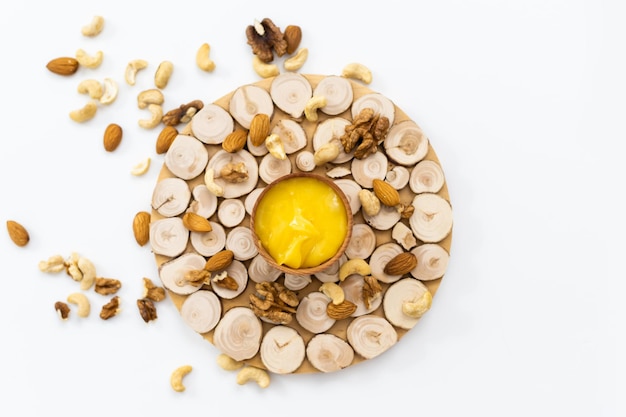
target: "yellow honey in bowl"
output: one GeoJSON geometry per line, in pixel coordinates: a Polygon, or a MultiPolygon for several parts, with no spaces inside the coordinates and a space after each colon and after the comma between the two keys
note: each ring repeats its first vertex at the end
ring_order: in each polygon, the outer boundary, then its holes
{"type": "Polygon", "coordinates": [[[318,266],[335,255],[343,243],[348,231],[348,215],[340,197],[334,189],[323,181],[310,177],[294,177],[282,180],[264,192],[257,204],[255,216],[254,229],[263,247],[279,265],[285,265],[291,268],[305,268],[318,266]]]}

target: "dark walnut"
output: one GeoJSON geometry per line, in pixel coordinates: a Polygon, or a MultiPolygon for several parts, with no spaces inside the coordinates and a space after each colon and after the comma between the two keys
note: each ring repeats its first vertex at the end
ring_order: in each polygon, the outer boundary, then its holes
{"type": "Polygon", "coordinates": [[[191,119],[197,112],[203,108],[203,102],[200,100],[195,100],[185,104],[183,104],[178,107],[167,112],[162,118],[162,123],[167,126],[175,126],[181,123],[188,123],[191,119]]]}
{"type": "Polygon", "coordinates": [[[262,61],[266,63],[273,61],[274,57],[274,53],[280,57],[286,53],[288,45],[281,30],[268,18],[264,18],[260,23],[247,26],[246,31],[247,42],[252,48],[252,52],[262,61]]]}
{"type": "Polygon", "coordinates": [[[143,299],[138,299],[137,304],[140,314],[143,320],[147,323],[157,319],[157,313],[156,308],[151,300],[145,298],[143,299]]]}
{"type": "Polygon", "coordinates": [[[385,138],[389,129],[389,118],[375,114],[373,109],[369,108],[364,108],[355,118],[351,125],[346,126],[344,134],[340,138],[342,144],[345,152],[350,154],[354,149],[354,157],[358,159],[363,159],[372,154],[378,151],[378,146],[385,138]]]}
{"type": "Polygon", "coordinates": [[[102,295],[111,295],[116,293],[121,287],[121,281],[115,279],[98,277],[95,281],[95,292],[102,295]]]}
{"type": "Polygon", "coordinates": [[[102,320],[107,320],[117,315],[120,309],[120,302],[118,296],[114,296],[110,301],[103,306],[99,315],[102,320]]]}
{"type": "Polygon", "coordinates": [[[250,307],[257,316],[261,318],[265,318],[275,323],[282,324],[287,324],[291,322],[293,313],[294,315],[299,302],[298,296],[292,291],[288,289],[281,284],[276,282],[262,282],[255,285],[255,293],[250,294],[249,298],[250,302],[250,307]]]}

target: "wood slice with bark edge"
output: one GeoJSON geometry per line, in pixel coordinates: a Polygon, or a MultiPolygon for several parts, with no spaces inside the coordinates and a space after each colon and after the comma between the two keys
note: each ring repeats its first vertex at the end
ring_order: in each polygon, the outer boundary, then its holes
{"type": "MultiPolygon", "coordinates": [[[[318,121],[313,123],[303,117],[298,120],[306,133],[308,141],[305,149],[313,152],[312,137],[317,125],[327,119],[333,117],[342,117],[352,121],[350,107],[344,112],[334,116],[330,116],[318,111],[318,121]]],[[[238,306],[248,306],[249,295],[254,292],[254,282],[249,280],[246,288],[240,295],[233,299],[221,299],[222,305],[222,315],[231,308],[238,306]]],[[[347,318],[336,322],[326,333],[332,334],[347,342],[347,327],[354,318],[347,318]]],[[[350,80],[354,95],[353,101],[367,94],[376,92],[356,81],[350,80]]],[[[303,338],[307,344],[314,334],[306,330],[299,325],[294,317],[288,326],[294,328],[303,338]]],[[[311,292],[319,289],[321,282],[313,276],[312,283],[303,289],[296,292],[301,299],[311,292]]],[[[393,241],[391,237],[391,230],[385,231],[375,230],[377,246],[393,241]]],[[[293,119],[274,105],[274,112],[271,122],[271,129],[282,119],[293,119]]],[[[316,373],[320,372],[305,358],[303,364],[293,373],[316,373]]],[[[394,103],[395,111],[394,125],[402,121],[411,120],[409,116],[394,103]]],[[[400,191],[401,201],[406,203],[411,202],[415,195],[407,185],[400,191]]],[[[437,279],[423,282],[432,294],[434,298],[443,277],[437,279]]],[[[179,312],[186,297],[167,290],[170,297],[179,312]]],[[[236,90],[233,91],[213,102],[228,111],[230,99],[236,90]]],[[[320,75],[303,74],[309,81],[313,89],[326,76],[320,75]]],[[[258,353],[244,363],[266,369],[258,353]]],[[[249,84],[258,86],[268,91],[268,93],[274,77],[249,84]]],[[[452,230],[446,238],[437,243],[449,253],[451,248],[452,230]]],[[[423,160],[431,160],[440,164],[439,160],[429,140],[429,150],[423,160]]],[[[175,177],[163,163],[157,182],[165,178],[175,177]]],[[[446,181],[437,194],[450,203],[450,198],[446,181]]],[[[203,174],[197,177],[187,181],[191,189],[198,184],[203,184],[203,174]]],[[[155,254],[155,259],[158,267],[172,258],[161,255],[155,254]]],[[[205,145],[209,151],[209,158],[221,149],[221,145],[205,145]]],[[[329,164],[317,167],[311,172],[324,175],[329,164]]],[[[398,343],[409,330],[394,327],[398,334],[398,343]]],[[[360,210],[354,217],[354,224],[364,223],[363,217],[360,210]]],[[[163,218],[155,209],[151,211],[151,222],[163,218]]],[[[213,330],[201,336],[213,345],[213,330]]],[[[193,136],[191,130],[190,122],[179,133],[193,136]]],[[[294,172],[298,171],[295,162],[295,157],[299,151],[289,156],[294,172]]],[[[355,352],[354,360],[350,366],[366,360],[355,352]]],[[[380,307],[371,314],[384,317],[382,302],[380,307]]],[[[274,325],[263,321],[263,335],[274,325]]],[[[249,227],[249,215],[247,214],[240,225],[249,227]]],[[[267,185],[259,178],[257,188],[267,185]]],[[[217,213],[209,219],[219,223],[217,213]]],[[[185,253],[194,251],[189,242],[185,253]]],[[[381,283],[384,293],[390,284],[381,283]]],[[[235,121],[235,128],[242,127],[235,121]]],[[[349,161],[340,165],[349,166],[349,161]]],[[[245,261],[246,268],[251,261],[245,261]]],[[[255,157],[260,163],[261,157],[255,157]]],[[[243,203],[245,196],[240,197],[243,203]]],[[[418,238],[418,246],[422,243],[418,238]]],[[[224,228],[227,232],[231,228],[224,228]]],[[[279,281],[283,279],[281,274],[279,281]]]]}

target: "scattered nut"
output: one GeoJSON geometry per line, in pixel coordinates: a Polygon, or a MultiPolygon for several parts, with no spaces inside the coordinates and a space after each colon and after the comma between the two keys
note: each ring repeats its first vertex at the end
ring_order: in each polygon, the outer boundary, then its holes
{"type": "Polygon", "coordinates": [[[29,233],[24,226],[17,222],[9,219],[6,223],[7,230],[10,238],[16,245],[22,247],[27,245],[30,239],[29,233]]]}
{"type": "Polygon", "coordinates": [[[339,147],[334,141],[330,141],[321,146],[315,151],[314,156],[314,162],[316,166],[320,166],[327,162],[333,161],[339,155],[340,151],[339,147]]]}
{"type": "Polygon", "coordinates": [[[400,204],[400,198],[399,193],[392,185],[385,181],[377,178],[373,179],[373,188],[374,192],[382,204],[390,207],[394,207],[400,204]]]}
{"type": "Polygon", "coordinates": [[[172,126],[165,126],[159,134],[157,138],[156,145],[156,154],[162,154],[166,153],[171,145],[178,135],[178,132],[176,128],[172,126]]]}
{"type": "Polygon", "coordinates": [[[359,200],[361,204],[364,213],[369,216],[373,216],[377,215],[380,211],[381,205],[380,201],[373,191],[366,189],[361,189],[358,193],[359,200]]]}
{"type": "Polygon", "coordinates": [[[240,369],[244,366],[244,361],[238,361],[227,355],[222,353],[217,356],[216,363],[223,369],[229,371],[240,369]]]}
{"type": "Polygon", "coordinates": [[[75,58],[69,57],[60,57],[52,60],[47,63],[46,68],[50,71],[54,73],[59,75],[68,76],[74,74],[78,70],[79,66],[79,62],[75,58]]]}
{"type": "Polygon", "coordinates": [[[60,301],[56,301],[54,306],[59,316],[63,321],[67,320],[69,316],[70,310],[69,306],[65,303],[60,301]]]}
{"type": "Polygon", "coordinates": [[[118,124],[112,123],[106,127],[104,132],[103,139],[103,146],[107,152],[113,152],[118,147],[121,142],[123,134],[122,128],[118,124]]]}
{"type": "Polygon", "coordinates": [[[210,59],[209,54],[210,56],[210,45],[207,43],[203,43],[199,48],[196,54],[196,63],[199,68],[207,72],[211,72],[215,69],[215,65],[214,61],[210,59]]]}
{"type": "Polygon", "coordinates": [[[224,189],[219,184],[215,183],[214,178],[215,173],[214,172],[214,168],[207,168],[205,172],[204,178],[204,182],[208,190],[216,196],[220,197],[224,195],[224,189]]]}
{"type": "Polygon", "coordinates": [[[95,292],[102,295],[111,295],[116,293],[120,289],[122,285],[120,280],[115,279],[111,278],[98,277],[95,281],[95,292]]]}
{"type": "Polygon", "coordinates": [[[205,264],[204,269],[210,272],[214,272],[226,269],[232,262],[234,258],[234,252],[230,250],[224,249],[210,257],[205,264]]]}
{"type": "Polygon", "coordinates": [[[104,90],[102,84],[98,81],[94,79],[87,79],[80,82],[77,88],[78,93],[83,94],[88,94],[91,98],[95,99],[99,99],[102,97],[104,90]]]}
{"type": "Polygon", "coordinates": [[[136,241],[140,246],[144,246],[149,240],[150,217],[150,213],[144,211],[140,211],[135,214],[133,221],[133,233],[136,241]]]}
{"type": "Polygon", "coordinates": [[[170,126],[174,126],[183,123],[188,123],[191,119],[199,110],[203,108],[203,102],[200,100],[194,100],[188,103],[180,105],[178,108],[171,110],[164,114],[162,120],[163,124],[170,126]]]}
{"type": "Polygon", "coordinates": [[[151,115],[151,118],[141,119],[138,122],[139,126],[146,129],[150,129],[154,128],[160,124],[163,116],[163,111],[161,106],[157,104],[149,104],[148,109],[151,115]]]}
{"type": "Polygon", "coordinates": [[[89,24],[82,27],[80,32],[85,36],[92,37],[96,36],[103,30],[104,24],[104,18],[101,16],[94,16],[89,24]]]}
{"type": "Polygon", "coordinates": [[[189,231],[194,232],[208,232],[212,231],[212,227],[208,219],[197,214],[193,212],[187,212],[182,216],[183,224],[189,231]]]}
{"type": "Polygon", "coordinates": [[[269,78],[278,75],[280,72],[278,65],[266,63],[260,59],[258,55],[254,55],[252,65],[254,70],[260,77],[265,78],[269,78]]]}
{"type": "Polygon", "coordinates": [[[403,275],[408,273],[414,269],[417,265],[418,261],[416,256],[411,252],[402,252],[390,259],[385,266],[383,270],[385,274],[392,275],[403,275]]]}
{"type": "Polygon", "coordinates": [[[143,320],[147,323],[153,321],[157,319],[157,312],[152,300],[145,298],[137,300],[137,306],[139,310],[141,316],[143,320]]]}
{"type": "Polygon", "coordinates": [[[429,310],[431,306],[432,302],[432,295],[430,291],[426,291],[418,300],[410,301],[404,301],[402,304],[402,312],[406,315],[413,318],[419,318],[429,310]]]}
{"type": "Polygon", "coordinates": [[[235,153],[244,148],[246,144],[248,133],[245,129],[237,128],[235,130],[226,136],[221,145],[224,150],[230,153],[235,153]]]}
{"type": "Polygon", "coordinates": [[[342,303],[345,299],[345,295],[342,287],[337,284],[333,282],[324,282],[318,290],[323,293],[327,296],[332,299],[332,304],[338,305],[342,303]]]}
{"type": "Polygon", "coordinates": [[[365,65],[357,63],[350,63],[343,68],[342,73],[343,77],[349,78],[361,81],[369,85],[372,81],[372,74],[370,70],[365,65]]]}
{"type": "Polygon", "coordinates": [[[78,309],[77,311],[77,315],[82,318],[89,316],[90,312],[90,303],[86,295],[82,293],[71,293],[67,298],[68,303],[77,305],[78,309]]]}
{"type": "Polygon", "coordinates": [[[82,275],[82,279],[80,281],[80,287],[82,290],[86,290],[90,289],[93,285],[95,281],[96,277],[96,269],[94,264],[88,259],[82,256],[80,256],[77,261],[77,265],[82,275]]]}
{"type": "Polygon", "coordinates": [[[144,287],[144,292],[143,297],[149,300],[156,302],[162,301],[165,297],[166,293],[164,288],[157,286],[148,278],[144,277],[143,280],[144,287]]]}
{"type": "Polygon", "coordinates": [[[270,377],[268,372],[260,368],[252,366],[246,366],[238,372],[236,381],[238,385],[243,385],[250,381],[256,382],[260,388],[267,388],[270,384],[270,377]]]}
{"type": "Polygon", "coordinates": [[[69,117],[75,122],[82,123],[92,119],[95,115],[97,111],[97,104],[95,101],[91,100],[83,107],[77,110],[73,110],[69,113],[69,117]]]}
{"type": "Polygon", "coordinates": [[[38,267],[41,272],[52,273],[58,273],[66,269],[66,267],[64,258],[60,255],[54,255],[45,260],[43,260],[38,263],[38,267]]]}
{"type": "Polygon", "coordinates": [[[103,51],[97,51],[94,55],[90,55],[82,49],[78,49],[75,56],[80,66],[92,69],[98,68],[101,64],[103,60],[103,51]]]}
{"type": "Polygon", "coordinates": [[[133,167],[131,170],[131,174],[135,176],[140,176],[148,172],[151,162],[151,157],[147,157],[135,165],[133,167]]]}
{"type": "Polygon", "coordinates": [[[186,389],[182,381],[184,376],[185,376],[192,371],[192,366],[188,365],[184,365],[174,370],[170,378],[170,383],[172,388],[177,392],[182,392],[186,389]]]}
{"type": "Polygon", "coordinates": [[[256,113],[253,117],[250,123],[249,132],[249,138],[251,142],[254,146],[259,146],[264,143],[266,139],[270,132],[270,118],[268,114],[262,113],[256,113]]]}
{"type": "Polygon", "coordinates": [[[136,81],[136,76],[138,71],[147,67],[148,66],[148,62],[142,59],[137,59],[129,62],[126,67],[125,74],[125,79],[128,85],[135,85],[136,81]]]}
{"type": "Polygon", "coordinates": [[[107,320],[115,316],[119,313],[120,309],[120,301],[119,296],[114,296],[110,301],[103,306],[99,315],[102,320],[107,320]]]}
{"type": "Polygon", "coordinates": [[[168,61],[163,61],[158,67],[155,73],[154,82],[156,87],[160,89],[164,89],[167,85],[173,72],[174,67],[172,62],[168,61]]]}
{"type": "Polygon", "coordinates": [[[312,96],[307,102],[304,109],[304,113],[307,120],[311,122],[317,122],[318,118],[317,110],[327,105],[327,101],[326,97],[322,96],[312,96]]]}
{"type": "Polygon", "coordinates": [[[302,31],[300,26],[294,25],[288,25],[284,31],[284,38],[287,44],[286,53],[290,55],[294,53],[298,48],[300,44],[302,37],[302,31]]]}
{"type": "Polygon", "coordinates": [[[267,137],[265,141],[265,145],[271,155],[279,160],[283,160],[287,159],[286,152],[282,140],[278,134],[272,134],[267,137]]]}
{"type": "Polygon", "coordinates": [[[341,320],[349,317],[357,310],[357,305],[347,300],[345,300],[339,304],[329,303],[326,309],[326,314],[331,318],[337,320],[341,320]]]}
{"type": "Polygon", "coordinates": [[[308,57],[308,48],[303,48],[298,50],[296,54],[291,57],[287,59],[283,63],[285,70],[290,71],[297,71],[303,66],[306,61],[308,57]]]}
{"type": "Polygon", "coordinates": [[[151,104],[155,104],[159,105],[163,104],[164,100],[164,95],[160,90],[156,89],[149,89],[143,91],[138,94],[137,99],[137,104],[139,109],[143,109],[147,108],[151,104]]]}
{"type": "Polygon", "coordinates": [[[272,20],[268,18],[264,18],[261,22],[255,20],[254,24],[246,27],[246,31],[247,43],[251,46],[253,54],[258,57],[263,62],[268,63],[272,61],[274,52],[280,57],[286,53],[288,46],[283,34],[278,27],[274,24],[272,20]]]}
{"type": "Polygon", "coordinates": [[[100,98],[100,103],[106,105],[110,104],[116,100],[119,89],[117,83],[111,78],[106,77],[103,81],[103,86],[104,90],[103,94],[100,98]]]}

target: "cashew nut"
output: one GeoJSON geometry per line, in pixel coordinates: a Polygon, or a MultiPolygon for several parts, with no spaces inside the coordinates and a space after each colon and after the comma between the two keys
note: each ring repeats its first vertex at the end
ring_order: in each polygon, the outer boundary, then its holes
{"type": "Polygon", "coordinates": [[[350,275],[357,274],[363,276],[369,275],[371,272],[371,268],[369,264],[363,259],[358,258],[350,259],[341,265],[339,271],[339,280],[343,281],[350,275]]]}
{"type": "Polygon", "coordinates": [[[212,72],[215,68],[215,63],[209,58],[210,52],[210,45],[207,43],[203,43],[198,50],[196,56],[196,62],[198,67],[204,71],[208,72],[212,72]]]}
{"type": "Polygon", "coordinates": [[[224,195],[224,189],[219,184],[215,183],[214,178],[215,173],[213,168],[207,168],[205,172],[204,179],[205,184],[208,190],[216,196],[220,197],[224,195]]]}
{"type": "Polygon", "coordinates": [[[429,310],[431,306],[432,302],[432,295],[430,291],[426,291],[418,300],[408,301],[404,301],[402,304],[402,312],[406,315],[413,318],[419,318],[429,310]]]}
{"type": "Polygon", "coordinates": [[[273,64],[264,63],[257,55],[253,55],[253,68],[257,74],[263,78],[267,78],[278,75],[280,71],[277,65],[273,64]]]}
{"type": "Polygon", "coordinates": [[[284,66],[285,70],[290,71],[296,71],[302,67],[306,61],[308,57],[308,48],[301,48],[291,57],[284,61],[284,66]]]}
{"type": "Polygon", "coordinates": [[[113,79],[109,78],[104,78],[103,83],[104,89],[103,94],[100,98],[100,103],[107,105],[113,103],[117,97],[118,91],[118,85],[113,79]]]}
{"type": "Polygon", "coordinates": [[[163,116],[163,111],[162,107],[158,104],[148,104],[148,110],[150,111],[151,117],[147,119],[140,119],[138,123],[140,127],[148,129],[154,128],[160,124],[163,116]]]}
{"type": "Polygon", "coordinates": [[[97,109],[97,103],[91,99],[85,106],[79,109],[71,111],[69,114],[70,118],[76,122],[82,123],[91,119],[95,116],[97,109]]]}
{"type": "Polygon", "coordinates": [[[367,189],[361,189],[358,193],[358,197],[361,203],[362,208],[365,214],[369,216],[373,216],[377,215],[380,211],[381,207],[381,203],[378,197],[371,191],[367,189]]]}
{"type": "Polygon", "coordinates": [[[339,155],[340,151],[339,147],[336,142],[331,141],[324,144],[317,149],[314,154],[314,162],[316,166],[320,166],[327,162],[333,161],[339,155]]]}
{"type": "Polygon", "coordinates": [[[271,155],[280,160],[284,160],[287,158],[283,142],[278,134],[271,134],[266,138],[265,143],[266,147],[271,155]]]}
{"type": "Polygon", "coordinates": [[[337,284],[333,282],[325,282],[320,287],[319,291],[323,293],[327,296],[332,299],[332,304],[337,305],[341,304],[345,299],[345,294],[343,288],[337,284]]]}
{"type": "Polygon", "coordinates": [[[140,176],[146,173],[148,170],[150,166],[151,162],[151,158],[147,157],[134,166],[131,170],[131,174],[135,176],[140,176]]]}
{"type": "Polygon", "coordinates": [[[91,288],[95,281],[96,277],[96,270],[94,264],[89,260],[81,256],[78,258],[77,265],[82,274],[82,278],[80,281],[80,288],[83,290],[87,290],[91,288]]]}
{"type": "Polygon", "coordinates": [[[192,366],[188,365],[184,365],[179,367],[172,372],[170,379],[170,383],[172,388],[177,392],[182,392],[186,389],[182,381],[184,376],[185,376],[192,371],[192,366]]]}
{"type": "Polygon", "coordinates": [[[85,66],[83,67],[94,69],[100,66],[103,60],[103,52],[98,50],[94,56],[90,55],[82,49],[78,49],[75,57],[78,62],[80,66],[85,66]]]}
{"type": "Polygon", "coordinates": [[[150,89],[142,91],[138,94],[137,99],[138,108],[143,109],[147,107],[151,104],[155,104],[160,105],[164,102],[164,96],[162,92],[158,89],[150,89]]]}
{"type": "Polygon", "coordinates": [[[83,94],[87,93],[91,98],[96,99],[100,99],[103,94],[103,88],[102,84],[98,81],[94,79],[87,79],[80,82],[77,88],[78,93],[83,94]]]}
{"type": "Polygon", "coordinates": [[[326,97],[322,96],[312,96],[307,102],[304,109],[304,113],[307,120],[311,122],[316,122],[318,118],[317,109],[326,106],[327,102],[326,97]]]}
{"type": "Polygon", "coordinates": [[[101,16],[94,16],[92,20],[89,24],[82,27],[81,31],[83,35],[91,37],[96,36],[103,30],[104,22],[104,18],[101,16]]]}
{"type": "Polygon", "coordinates": [[[342,72],[342,76],[348,78],[359,80],[367,84],[372,83],[372,75],[371,71],[367,67],[362,64],[356,63],[350,63],[343,68],[342,72]]]}
{"type": "Polygon", "coordinates": [[[140,59],[136,59],[129,62],[127,65],[125,72],[125,78],[126,82],[130,85],[135,85],[136,79],[136,75],[138,71],[147,67],[148,66],[148,62],[144,60],[140,59]]]}
{"type": "Polygon", "coordinates": [[[67,302],[73,304],[77,305],[78,308],[77,315],[82,318],[87,317],[90,313],[90,303],[86,295],[82,293],[77,292],[70,294],[67,298],[67,302]]]}
{"type": "Polygon", "coordinates": [[[60,255],[54,255],[45,260],[43,260],[38,263],[38,267],[40,271],[50,273],[57,273],[63,271],[65,268],[65,262],[64,258],[60,255]]]}
{"type": "Polygon", "coordinates": [[[243,385],[250,381],[253,381],[257,383],[259,387],[263,388],[267,388],[270,383],[270,377],[267,371],[253,366],[246,366],[238,372],[236,381],[239,385],[243,385]]]}
{"type": "Polygon", "coordinates": [[[154,83],[157,88],[162,89],[166,87],[168,83],[174,68],[173,63],[169,61],[163,61],[158,67],[155,73],[154,83]]]}
{"type": "Polygon", "coordinates": [[[223,354],[219,354],[216,360],[217,364],[223,369],[229,371],[240,369],[244,366],[244,362],[238,361],[227,355],[222,353],[223,354]]]}

